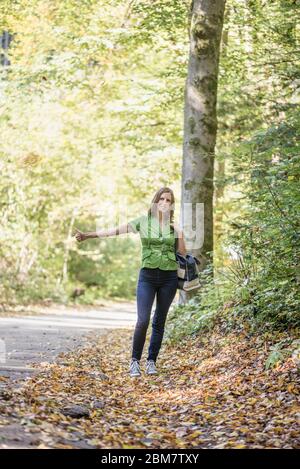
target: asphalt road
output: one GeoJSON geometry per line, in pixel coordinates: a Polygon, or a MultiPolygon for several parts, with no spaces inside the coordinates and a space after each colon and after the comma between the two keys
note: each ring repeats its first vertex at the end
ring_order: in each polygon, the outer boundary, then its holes
{"type": "Polygon", "coordinates": [[[54,361],[56,356],[61,352],[66,352],[87,342],[89,333],[104,334],[110,329],[124,327],[133,327],[136,320],[135,303],[122,303],[85,311],[75,309],[59,309],[51,308],[32,316],[26,316],[0,317],[0,376],[6,376],[12,379],[29,376],[32,371],[29,364],[54,361]]]}
{"type": "MultiPolygon", "coordinates": [[[[43,362],[54,362],[59,352],[67,352],[87,343],[91,334],[94,336],[104,334],[114,328],[134,327],[136,320],[136,303],[113,303],[105,307],[90,308],[70,307],[66,308],[59,306],[34,310],[32,315],[12,314],[6,313],[0,317],[0,403],[1,396],[10,385],[18,386],[34,373],[38,373],[38,369],[30,366],[43,362]]],[[[35,447],[39,444],[38,438],[28,433],[22,423],[11,417],[4,427],[0,425],[0,449],[27,449],[35,447]]],[[[77,442],[78,448],[91,448],[83,439],[77,442]]]]}

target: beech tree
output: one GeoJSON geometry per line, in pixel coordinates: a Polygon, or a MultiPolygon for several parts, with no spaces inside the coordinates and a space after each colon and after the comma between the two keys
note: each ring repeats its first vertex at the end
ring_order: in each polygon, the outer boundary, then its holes
{"type": "Polygon", "coordinates": [[[208,261],[212,261],[213,241],[213,192],[214,154],[216,141],[217,125],[216,106],[220,47],[225,7],[225,0],[194,0],[191,5],[189,34],[190,38],[190,46],[188,70],[185,89],[184,120],[184,136],[183,147],[181,215],[188,251],[199,257],[203,271],[208,261]],[[187,206],[188,202],[196,215],[196,224],[198,237],[191,223],[190,211],[187,206]],[[203,225],[203,239],[199,240],[199,229],[203,225]],[[200,209],[196,210],[197,203],[200,209]],[[202,245],[198,245],[200,240],[202,245]]]}

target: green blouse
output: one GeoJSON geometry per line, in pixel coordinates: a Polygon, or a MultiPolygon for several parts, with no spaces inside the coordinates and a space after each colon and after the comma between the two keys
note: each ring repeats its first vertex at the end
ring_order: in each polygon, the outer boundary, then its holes
{"type": "Polygon", "coordinates": [[[151,216],[148,224],[148,215],[143,215],[128,222],[135,233],[139,232],[142,244],[142,267],[155,268],[159,268],[162,270],[177,270],[178,265],[176,259],[174,250],[175,248],[175,240],[174,231],[167,225],[161,228],[158,220],[155,216],[151,216]]]}

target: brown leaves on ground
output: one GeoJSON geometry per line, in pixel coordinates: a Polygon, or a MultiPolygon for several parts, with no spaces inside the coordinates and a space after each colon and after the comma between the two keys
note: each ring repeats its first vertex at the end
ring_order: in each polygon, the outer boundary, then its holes
{"type": "Polygon", "coordinates": [[[299,417],[299,388],[297,378],[297,366],[291,357],[273,370],[265,370],[265,361],[268,355],[268,347],[264,346],[262,338],[233,333],[223,336],[216,332],[205,338],[190,338],[176,346],[163,345],[157,363],[160,374],[156,376],[145,375],[146,342],[142,362],[143,375],[139,378],[130,378],[129,371],[132,331],[127,329],[111,331],[97,339],[92,339],[89,346],[68,354],[60,354],[60,364],[44,364],[41,373],[25,382],[22,387],[6,391],[4,399],[0,400],[0,429],[5,433],[6,425],[18,422],[22,425],[26,434],[34,435],[31,445],[41,448],[180,448],[299,448],[299,429],[296,422],[299,417]]]}

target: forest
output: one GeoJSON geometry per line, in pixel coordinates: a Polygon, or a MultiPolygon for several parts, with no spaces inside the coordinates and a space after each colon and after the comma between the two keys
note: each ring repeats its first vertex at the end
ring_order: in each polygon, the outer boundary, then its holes
{"type": "MultiPolygon", "coordinates": [[[[75,228],[86,231],[112,227],[137,217],[148,209],[154,193],[161,187],[171,187],[176,198],[175,219],[180,220],[185,203],[204,204],[204,243],[197,249],[187,242],[188,251],[201,258],[200,288],[192,293],[182,293],[170,311],[166,327],[166,354],[184,343],[202,347],[198,362],[213,357],[222,349],[229,364],[230,355],[248,347],[247,367],[256,352],[261,368],[256,384],[281,379],[287,393],[284,411],[275,405],[275,422],[265,440],[259,430],[235,434],[235,429],[215,430],[205,437],[195,421],[189,434],[186,426],[174,429],[175,421],[168,419],[168,431],[157,430],[157,421],[152,420],[150,436],[139,436],[141,429],[105,431],[102,439],[98,436],[97,409],[90,430],[89,444],[94,447],[150,448],[189,447],[296,447],[299,436],[294,421],[299,393],[295,380],[300,364],[300,191],[300,146],[299,0],[87,0],[2,0],[0,4],[0,132],[1,136],[0,155],[0,318],[36,305],[41,308],[56,305],[75,309],[96,308],[105,302],[131,302],[135,300],[137,276],[140,264],[141,248],[139,237],[130,233],[76,244],[73,234],[75,228]],[[230,345],[230,336],[238,341],[230,345]]],[[[119,342],[116,331],[103,341],[107,348],[124,349],[128,335],[119,342]]],[[[204,405],[196,400],[210,424],[208,413],[216,397],[208,395],[204,405]]],[[[178,354],[184,371],[190,364],[187,345],[178,354]]],[[[182,404],[191,422],[195,415],[190,396],[182,404]]],[[[216,381],[206,384],[212,389],[223,389],[218,380],[219,372],[210,364],[216,381]]],[[[62,448],[70,446],[60,434],[60,443],[38,443],[62,448]]],[[[251,406],[260,406],[258,393],[249,397],[251,406]]],[[[82,367],[88,365],[83,352],[76,357],[82,367]]],[[[47,387],[44,382],[36,386],[37,393],[43,393],[47,387]]],[[[109,359],[103,358],[107,376],[111,370],[109,359]]],[[[271,404],[254,412],[265,416],[271,404]]],[[[111,407],[108,419],[120,418],[111,407]]],[[[229,406],[228,420],[234,404],[222,395],[229,406]]],[[[62,371],[50,378],[54,381],[64,376],[62,371]]],[[[167,395],[162,392],[162,401],[167,407],[167,395]]],[[[115,388],[114,400],[122,399],[115,388]]],[[[253,425],[236,423],[234,428],[253,425]]],[[[15,396],[21,415],[24,410],[15,396]]],[[[182,390],[187,382],[183,380],[178,386],[182,390]]],[[[122,374],[118,367],[118,379],[122,382],[122,374]]],[[[87,425],[82,434],[88,435],[87,425]]]]}

